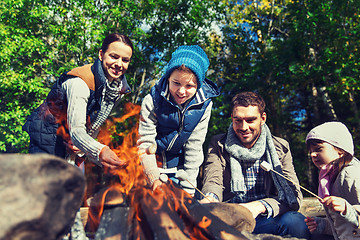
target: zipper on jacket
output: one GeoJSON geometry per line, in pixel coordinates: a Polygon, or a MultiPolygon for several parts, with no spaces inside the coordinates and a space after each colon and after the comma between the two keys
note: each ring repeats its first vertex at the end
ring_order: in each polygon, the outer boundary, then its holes
{"type": "Polygon", "coordinates": [[[163,165],[162,168],[165,169],[167,168],[166,159],[165,151],[163,151],[162,154],[163,161],[163,165]]]}
{"type": "Polygon", "coordinates": [[[180,127],[177,133],[171,141],[169,145],[166,150],[167,151],[169,151],[171,149],[179,135],[183,128],[184,113],[186,109],[184,109],[182,113],[179,108],[178,111],[180,122],[180,127]]]}
{"type": "Polygon", "coordinates": [[[179,108],[178,110],[180,122],[180,127],[177,134],[174,137],[171,141],[167,149],[165,150],[168,151],[172,148],[172,147],[174,143],[183,129],[183,124],[184,120],[185,112],[186,111],[192,107],[195,106],[202,104],[207,100],[208,100],[208,97],[205,101],[197,103],[192,105],[187,108],[185,108],[181,113],[181,111],[179,108]]]}
{"type": "Polygon", "coordinates": [[[171,141],[169,145],[166,150],[167,151],[169,151],[172,147],[174,143],[183,129],[183,124],[184,120],[185,112],[186,111],[192,107],[195,106],[202,104],[208,100],[210,98],[206,98],[204,101],[193,104],[189,106],[182,111],[178,108],[179,117],[180,121],[180,127],[177,134],[174,137],[171,141]]]}

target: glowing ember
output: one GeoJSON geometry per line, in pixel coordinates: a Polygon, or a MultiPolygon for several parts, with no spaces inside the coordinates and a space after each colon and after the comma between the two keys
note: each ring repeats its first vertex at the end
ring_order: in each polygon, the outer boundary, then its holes
{"type": "Polygon", "coordinates": [[[204,216],[202,220],[199,224],[199,227],[206,228],[211,224],[211,220],[205,216],[204,216]]]}

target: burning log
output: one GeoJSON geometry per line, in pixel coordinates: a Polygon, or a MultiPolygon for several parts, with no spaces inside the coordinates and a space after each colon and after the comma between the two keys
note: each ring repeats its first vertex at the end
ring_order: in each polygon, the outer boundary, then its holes
{"type": "MultiPolygon", "coordinates": [[[[183,190],[174,185],[171,181],[169,184],[164,185],[158,190],[153,193],[150,189],[137,190],[131,193],[133,198],[130,209],[124,202],[113,208],[106,206],[101,218],[100,224],[95,236],[95,240],[116,239],[170,239],[229,239],[244,240],[248,238],[213,214],[208,209],[211,205],[206,206],[200,204],[183,190]]],[[[212,210],[217,208],[213,205],[212,210]]],[[[220,203],[219,206],[224,206],[220,203]]]]}
{"type": "MultiPolygon", "coordinates": [[[[114,150],[121,159],[127,159],[127,164],[125,168],[118,169],[111,172],[114,176],[118,176],[119,181],[100,194],[98,200],[93,202],[101,203],[94,209],[91,203],[90,208],[90,213],[89,220],[95,222],[96,234],[94,239],[189,239],[222,239],[226,236],[229,239],[246,239],[241,233],[230,226],[211,213],[208,209],[201,205],[188,194],[180,188],[176,187],[172,181],[163,185],[154,192],[148,185],[147,180],[140,162],[140,158],[139,154],[153,154],[156,146],[152,147],[147,151],[140,153],[136,146],[137,134],[137,128],[125,135],[120,133],[118,135],[123,137],[122,145],[114,150]],[[114,190],[124,197],[118,202],[118,206],[109,206],[108,199],[114,190]],[[127,218],[126,224],[123,220],[127,218]]],[[[128,109],[132,111],[126,116],[136,116],[140,109],[129,105],[128,109]]],[[[126,118],[120,118],[113,121],[123,122],[126,118]]],[[[104,137],[108,140],[106,133],[104,137]]]]}
{"type": "Polygon", "coordinates": [[[120,240],[127,239],[133,239],[129,237],[130,227],[128,221],[129,216],[134,214],[130,210],[130,206],[121,205],[117,205],[119,206],[108,207],[105,209],[101,217],[101,221],[99,226],[94,236],[96,240],[97,239],[122,239],[120,240]]]}
{"type": "Polygon", "coordinates": [[[139,204],[140,208],[140,216],[141,221],[139,223],[142,230],[147,232],[148,239],[190,239],[189,235],[185,233],[185,226],[183,222],[179,217],[176,212],[172,211],[167,204],[163,204],[160,206],[155,207],[158,203],[154,198],[146,199],[141,199],[139,204]]]}
{"type": "Polygon", "coordinates": [[[246,208],[238,204],[232,203],[226,203],[220,202],[218,203],[213,203],[203,204],[202,206],[206,208],[209,212],[219,218],[225,223],[233,227],[237,230],[241,232],[245,231],[247,232],[251,232],[254,230],[256,222],[251,212],[246,208]]]}
{"type": "MultiPolygon", "coordinates": [[[[188,219],[183,221],[189,221],[193,223],[194,227],[199,229],[206,239],[229,239],[243,240],[248,239],[243,234],[227,224],[221,220],[221,219],[214,215],[206,208],[194,199],[188,196],[185,196],[182,207],[179,208],[179,213],[186,219],[188,219]]],[[[177,189],[172,185],[172,190],[177,193],[177,198],[180,199],[182,198],[178,195],[184,190],[177,189]]]]}

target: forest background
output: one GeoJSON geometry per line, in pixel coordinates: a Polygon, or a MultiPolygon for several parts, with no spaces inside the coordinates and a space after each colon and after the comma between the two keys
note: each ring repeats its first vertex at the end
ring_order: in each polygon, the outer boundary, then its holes
{"type": "Polygon", "coordinates": [[[215,100],[207,140],[212,136],[226,131],[230,122],[230,100],[239,91],[256,91],[263,96],[267,104],[268,124],[273,134],[284,138],[289,141],[296,171],[302,185],[316,192],[317,180],[317,171],[308,156],[304,140],[307,133],[313,127],[326,121],[339,120],[347,125],[354,137],[356,157],[360,154],[359,86],[360,4],[358,0],[242,0],[238,1],[216,0],[30,0],[0,0],[0,153],[26,153],[29,137],[21,128],[27,116],[43,101],[57,77],[74,67],[94,62],[103,39],[108,34],[114,32],[126,33],[133,40],[135,51],[127,76],[133,91],[125,100],[138,104],[160,76],[164,65],[178,46],[186,44],[198,44],[207,52],[211,62],[207,77],[217,83],[222,93],[215,100]]]}

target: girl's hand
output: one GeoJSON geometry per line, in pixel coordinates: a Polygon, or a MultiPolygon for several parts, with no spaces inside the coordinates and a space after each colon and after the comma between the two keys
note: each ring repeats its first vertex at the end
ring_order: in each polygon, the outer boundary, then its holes
{"type": "Polygon", "coordinates": [[[322,203],[323,204],[331,210],[335,212],[338,212],[342,214],[346,214],[346,200],[342,198],[333,196],[328,196],[323,198],[322,203]]]}
{"type": "Polygon", "coordinates": [[[317,224],[314,218],[312,217],[306,217],[305,220],[304,220],[308,228],[311,233],[315,231],[317,228],[317,224]]]}

